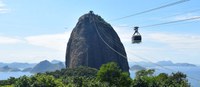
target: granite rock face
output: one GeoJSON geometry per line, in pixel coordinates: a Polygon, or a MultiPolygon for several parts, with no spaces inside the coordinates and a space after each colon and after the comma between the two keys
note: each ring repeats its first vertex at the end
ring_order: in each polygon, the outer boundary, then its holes
{"type": "Polygon", "coordinates": [[[120,39],[117,34],[114,30],[111,25],[106,22],[99,16],[90,11],[89,13],[84,15],[79,18],[78,22],[72,32],[67,45],[66,55],[66,59],[65,64],[66,62],[66,67],[70,68],[74,68],[80,66],[88,66],[90,67],[99,69],[101,65],[112,61],[117,63],[123,71],[129,72],[129,68],[125,50],[123,45],[120,40],[120,39]]]}

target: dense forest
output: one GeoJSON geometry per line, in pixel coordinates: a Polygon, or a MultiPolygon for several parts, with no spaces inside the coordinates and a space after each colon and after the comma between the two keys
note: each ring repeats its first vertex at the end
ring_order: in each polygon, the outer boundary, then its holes
{"type": "Polygon", "coordinates": [[[190,85],[187,80],[186,75],[180,72],[173,73],[169,75],[165,73],[161,73],[158,75],[154,75],[155,70],[151,69],[147,70],[143,70],[136,72],[136,77],[133,79],[131,79],[129,73],[127,72],[123,72],[115,62],[109,62],[111,63],[103,64],[99,70],[93,68],[82,66],[81,66],[77,68],[70,68],[59,70],[52,72],[40,73],[30,76],[31,77],[26,76],[22,76],[18,78],[10,77],[9,79],[0,81],[0,86],[3,87],[190,87],[190,85]]]}

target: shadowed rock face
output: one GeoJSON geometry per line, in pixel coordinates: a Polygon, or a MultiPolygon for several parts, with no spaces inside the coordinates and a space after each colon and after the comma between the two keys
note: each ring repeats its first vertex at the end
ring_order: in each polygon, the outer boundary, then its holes
{"type": "Polygon", "coordinates": [[[111,25],[104,21],[101,17],[90,12],[90,13],[84,15],[79,18],[78,22],[72,32],[69,40],[67,45],[66,56],[66,67],[73,68],[77,67],[78,66],[87,66],[99,69],[102,64],[113,61],[117,63],[123,71],[129,71],[129,67],[128,64],[127,59],[123,57],[114,51],[113,52],[112,48],[118,52],[126,57],[126,53],[124,47],[119,38],[117,34],[114,30],[111,25]],[[99,37],[101,36],[103,39],[103,40],[99,37]],[[107,43],[108,45],[104,44],[107,43]],[[99,31],[99,36],[98,34],[99,31]],[[102,41],[104,40],[105,42],[102,41]],[[110,46],[111,48],[108,47],[110,46]]]}

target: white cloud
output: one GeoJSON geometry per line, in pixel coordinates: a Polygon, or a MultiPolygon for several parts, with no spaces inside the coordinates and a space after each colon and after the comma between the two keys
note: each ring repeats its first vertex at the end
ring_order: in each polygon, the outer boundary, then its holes
{"type": "Polygon", "coordinates": [[[114,29],[117,33],[123,43],[131,43],[131,39],[132,35],[134,32],[133,30],[130,30],[130,28],[123,27],[117,26],[112,27],[114,28],[114,29]]]}
{"type": "Polygon", "coordinates": [[[5,13],[9,12],[9,10],[3,2],[3,0],[0,0],[0,13],[5,13]]]}
{"type": "Polygon", "coordinates": [[[4,7],[5,5],[2,0],[0,0],[0,7],[4,7]]]}
{"type": "Polygon", "coordinates": [[[158,42],[164,43],[170,46],[171,47],[179,49],[200,49],[200,43],[199,45],[200,41],[200,35],[189,35],[179,34],[175,34],[159,33],[155,33],[153,34],[149,34],[148,37],[152,40],[158,42]]]}
{"type": "Polygon", "coordinates": [[[21,40],[16,38],[3,36],[0,36],[0,44],[14,44],[24,42],[21,40]]]}
{"type": "Polygon", "coordinates": [[[200,15],[197,15],[191,14],[190,13],[185,15],[179,16],[174,17],[175,20],[182,20],[191,18],[200,17],[200,15]]]}
{"type": "MultiPolygon", "coordinates": [[[[181,15],[180,15],[169,18],[170,20],[174,21],[188,19],[193,18],[200,17],[200,14],[196,13],[189,13],[181,15]]],[[[197,19],[193,21],[199,20],[200,20],[200,19],[197,19]]]]}
{"type": "Polygon", "coordinates": [[[65,32],[67,33],[56,34],[40,35],[34,36],[30,36],[25,38],[26,42],[28,42],[30,44],[43,47],[49,48],[62,51],[65,51],[66,49],[67,42],[69,38],[70,32],[65,32]]]}

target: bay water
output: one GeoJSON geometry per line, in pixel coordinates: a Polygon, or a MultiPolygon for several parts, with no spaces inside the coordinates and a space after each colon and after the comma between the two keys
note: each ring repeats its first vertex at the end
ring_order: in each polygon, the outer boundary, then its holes
{"type": "Polygon", "coordinates": [[[0,80],[5,80],[11,77],[13,77],[17,78],[24,75],[29,76],[34,75],[32,73],[26,72],[0,72],[0,80]]]}

